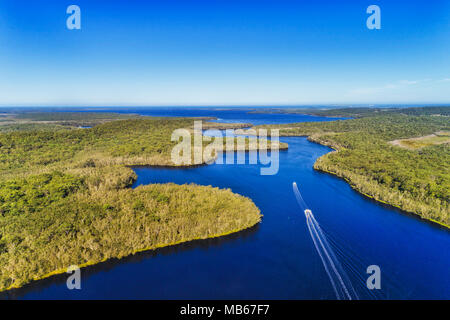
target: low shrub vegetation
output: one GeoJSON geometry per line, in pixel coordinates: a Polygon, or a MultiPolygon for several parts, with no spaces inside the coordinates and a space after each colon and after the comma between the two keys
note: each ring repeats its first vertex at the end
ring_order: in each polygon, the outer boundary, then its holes
{"type": "Polygon", "coordinates": [[[193,119],[148,118],[112,121],[87,129],[66,128],[52,125],[0,133],[0,291],[21,286],[29,282],[62,272],[70,265],[88,265],[114,258],[120,258],[137,252],[197,239],[202,239],[224,235],[251,227],[261,220],[260,212],[251,200],[226,190],[211,187],[192,185],[156,184],[130,189],[136,177],[131,165],[173,165],[170,158],[172,148],[177,143],[170,140],[174,129],[192,127],[193,119]]]}
{"type": "MultiPolygon", "coordinates": [[[[356,110],[358,114],[365,113],[366,116],[358,119],[290,124],[268,127],[280,129],[280,135],[289,136],[308,136],[310,140],[333,148],[338,151],[329,153],[319,158],[313,167],[319,170],[329,172],[346,179],[355,189],[370,197],[450,227],[450,148],[448,143],[423,145],[419,150],[407,149],[392,145],[391,141],[398,139],[416,138],[439,132],[447,132],[450,128],[449,107],[446,108],[435,108],[401,109],[397,111],[387,111],[382,115],[356,110]]],[[[330,112],[334,115],[339,112],[330,112]]]]}

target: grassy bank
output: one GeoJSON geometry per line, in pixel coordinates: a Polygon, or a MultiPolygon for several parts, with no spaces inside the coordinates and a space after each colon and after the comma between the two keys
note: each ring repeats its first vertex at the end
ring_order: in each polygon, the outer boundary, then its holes
{"type": "MultiPolygon", "coordinates": [[[[259,211],[250,200],[226,190],[202,186],[165,184],[143,186],[135,189],[103,190],[91,193],[77,178],[54,173],[54,175],[35,176],[29,178],[39,180],[38,185],[25,181],[22,188],[34,190],[24,190],[21,202],[26,203],[19,212],[13,209],[4,210],[4,215],[0,220],[2,239],[0,243],[0,288],[5,289],[20,286],[33,280],[39,279],[60,272],[65,272],[69,265],[90,265],[112,258],[120,258],[137,252],[175,244],[186,241],[221,236],[250,227],[260,221],[259,211]],[[45,202],[40,204],[33,193],[51,189],[45,202]],[[72,193],[75,184],[82,189],[72,193]]],[[[18,188],[16,182],[15,190],[23,190],[18,188]]]]}
{"type": "Polygon", "coordinates": [[[175,244],[186,241],[220,236],[248,228],[258,223],[261,218],[260,212],[250,199],[234,194],[228,190],[192,185],[159,184],[129,188],[136,177],[130,165],[174,165],[171,161],[171,151],[176,142],[170,141],[173,130],[181,128],[192,128],[193,119],[150,118],[112,121],[86,129],[62,128],[53,124],[46,125],[41,123],[39,129],[17,130],[0,134],[0,291],[21,286],[31,281],[65,271],[67,267],[74,264],[82,266],[90,265],[112,258],[119,258],[141,251],[175,244]]]}
{"type": "Polygon", "coordinates": [[[347,180],[353,188],[369,197],[418,215],[423,218],[450,227],[450,149],[448,143],[438,144],[430,144],[420,149],[410,150],[393,145],[389,142],[398,139],[406,139],[426,136],[442,131],[448,131],[450,127],[450,121],[448,116],[429,114],[432,110],[426,110],[427,115],[421,115],[419,111],[408,110],[408,114],[392,112],[381,115],[366,116],[359,119],[345,120],[328,122],[302,123],[277,126],[268,126],[279,128],[282,136],[308,136],[310,140],[333,148],[338,151],[329,153],[319,158],[314,165],[315,169],[334,174],[347,180]]]}

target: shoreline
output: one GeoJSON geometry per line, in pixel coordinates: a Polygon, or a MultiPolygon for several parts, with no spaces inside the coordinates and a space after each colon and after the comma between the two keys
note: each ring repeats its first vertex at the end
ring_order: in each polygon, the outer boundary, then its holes
{"type": "MultiPolygon", "coordinates": [[[[408,211],[403,209],[399,206],[394,204],[389,203],[385,201],[358,190],[356,185],[346,178],[340,176],[336,173],[323,169],[314,168],[316,171],[329,174],[334,176],[345,181],[353,190],[367,198],[372,200],[397,209],[401,211],[404,215],[405,214],[411,215],[423,221],[424,222],[439,226],[444,228],[448,231],[450,231],[450,226],[438,221],[431,218],[425,218],[414,212],[408,211]]],[[[338,152],[337,150],[333,152],[338,152]]]]}
{"type": "MultiPolygon", "coordinates": [[[[402,213],[412,215],[417,218],[427,223],[444,228],[448,231],[450,231],[450,226],[444,223],[431,218],[425,218],[417,213],[406,210],[397,205],[389,203],[383,200],[377,198],[361,191],[358,188],[352,181],[347,178],[341,176],[334,172],[329,171],[324,169],[316,168],[315,166],[317,162],[320,157],[316,159],[316,160],[313,166],[313,169],[319,172],[326,173],[334,176],[345,181],[351,188],[357,192],[365,197],[388,206],[395,208],[401,211],[402,213]]],[[[332,152],[339,152],[339,150],[332,146],[322,143],[319,141],[310,139],[311,135],[283,135],[286,137],[305,137],[311,142],[316,143],[320,145],[328,147],[333,150],[326,154],[324,156],[332,152]]],[[[284,137],[281,134],[280,137],[284,137]]]]}
{"type": "MultiPolygon", "coordinates": [[[[226,232],[205,237],[198,237],[190,239],[176,241],[172,243],[155,245],[156,246],[147,247],[135,250],[130,253],[119,258],[117,257],[112,257],[104,258],[98,261],[88,261],[82,264],[78,265],[80,269],[96,265],[102,263],[112,259],[116,259],[120,260],[134,255],[139,253],[148,251],[152,251],[163,248],[174,246],[181,244],[185,244],[190,242],[197,241],[212,239],[216,239],[247,230],[256,226],[261,223],[262,219],[262,214],[260,220],[253,224],[241,229],[234,229],[226,232]]],[[[68,267],[66,268],[58,269],[48,273],[42,276],[33,278],[32,280],[22,285],[12,285],[4,289],[0,289],[0,293],[4,293],[11,290],[23,288],[23,287],[49,278],[54,276],[63,274],[67,272],[68,267]]]]}
{"type": "MultiPolygon", "coordinates": [[[[176,241],[167,243],[157,243],[147,247],[131,250],[120,257],[116,256],[108,256],[98,260],[89,260],[77,265],[80,269],[99,264],[112,259],[122,259],[136,254],[142,252],[150,251],[166,247],[169,247],[198,240],[204,240],[218,238],[241,232],[257,225],[262,222],[262,216],[259,209],[255,205],[259,215],[258,219],[250,222],[244,226],[219,233],[214,233],[210,235],[206,234],[200,234],[191,238],[190,237],[176,241]]],[[[19,289],[25,286],[38,281],[50,278],[57,275],[67,273],[67,266],[62,268],[56,269],[41,275],[30,275],[29,279],[22,283],[13,283],[6,287],[0,289],[0,293],[7,292],[14,289],[19,289]]],[[[196,164],[195,163],[178,165],[171,164],[150,164],[146,163],[136,164],[129,164],[123,163],[123,166],[131,169],[139,167],[151,167],[168,168],[176,170],[179,169],[188,169],[208,165],[207,161],[203,161],[203,162],[196,164]]],[[[246,153],[266,149],[258,145],[254,148],[248,146],[243,150],[237,150],[236,145],[233,152],[243,151],[246,153]]],[[[249,124],[244,123],[240,124],[231,123],[225,125],[226,128],[235,128],[239,129],[249,127],[249,124]]],[[[223,124],[213,122],[208,125],[209,128],[223,128],[223,124]]],[[[287,150],[289,144],[279,143],[276,149],[281,150],[287,150]]],[[[131,183],[126,188],[130,188],[136,179],[132,179],[131,183]]],[[[267,149],[271,151],[270,143],[269,141],[267,149]]],[[[233,193],[234,195],[241,196],[240,194],[233,193]]],[[[253,203],[252,199],[248,199],[253,203]]]]}

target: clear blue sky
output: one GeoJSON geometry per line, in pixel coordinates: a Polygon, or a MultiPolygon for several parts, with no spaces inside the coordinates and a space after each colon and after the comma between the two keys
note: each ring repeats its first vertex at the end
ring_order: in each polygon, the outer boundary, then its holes
{"type": "Polygon", "coordinates": [[[62,1],[0,0],[0,105],[229,105],[260,104],[267,105],[290,104],[403,103],[450,103],[450,1],[398,1],[322,0],[300,1],[266,0],[148,1],[137,0],[117,1],[78,0],[62,1]],[[81,7],[82,30],[66,29],[66,7],[75,3],[81,7]],[[381,9],[381,30],[366,29],[366,7],[376,3],[381,9]]]}

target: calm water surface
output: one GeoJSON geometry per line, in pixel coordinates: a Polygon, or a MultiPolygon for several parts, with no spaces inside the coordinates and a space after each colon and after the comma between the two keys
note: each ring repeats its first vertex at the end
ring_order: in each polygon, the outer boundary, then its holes
{"type": "MultiPolygon", "coordinates": [[[[280,152],[280,169],[278,175],[261,177],[259,165],[211,165],[187,169],[135,168],[138,179],[133,187],[153,183],[193,183],[231,189],[252,199],[264,215],[262,222],[254,228],[228,237],[191,243],[137,255],[121,260],[114,260],[82,270],[82,290],[67,291],[64,275],[30,285],[24,289],[11,292],[9,298],[40,299],[88,299],[92,298],[123,299],[228,299],[236,298],[265,299],[335,299],[333,289],[314,247],[305,223],[305,216],[298,206],[292,190],[292,182],[296,181],[304,197],[327,236],[336,254],[361,298],[408,299],[437,298],[450,300],[450,232],[367,199],[352,190],[347,183],[330,175],[316,172],[311,168],[318,157],[330,151],[327,147],[312,143],[301,137],[280,138],[289,144],[289,150],[280,152]],[[381,269],[381,289],[375,293],[366,288],[366,267],[377,264],[381,269]]],[[[257,124],[308,121],[313,117],[285,115],[249,115],[244,112],[227,115],[225,110],[218,118],[257,124]]]]}

